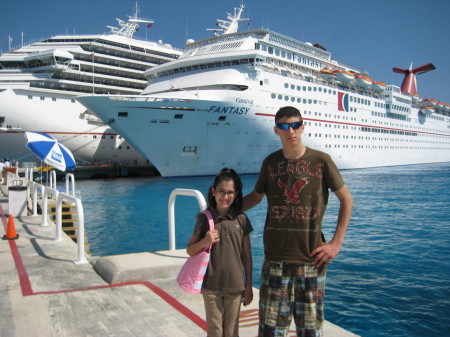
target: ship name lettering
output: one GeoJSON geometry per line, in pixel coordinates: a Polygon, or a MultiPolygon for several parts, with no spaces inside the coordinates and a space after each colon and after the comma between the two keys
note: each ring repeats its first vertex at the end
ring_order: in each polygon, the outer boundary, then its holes
{"type": "Polygon", "coordinates": [[[251,108],[243,107],[233,107],[215,106],[211,106],[208,111],[209,112],[224,114],[247,114],[250,109],[251,108]]]}
{"type": "Polygon", "coordinates": [[[244,99],[236,98],[236,102],[239,103],[244,103],[248,104],[253,105],[253,100],[248,99],[244,99]]]}

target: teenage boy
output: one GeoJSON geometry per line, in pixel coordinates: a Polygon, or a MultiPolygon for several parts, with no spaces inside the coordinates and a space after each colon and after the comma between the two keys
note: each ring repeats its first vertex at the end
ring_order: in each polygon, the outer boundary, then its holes
{"type": "Polygon", "coordinates": [[[324,318],[323,305],[325,289],[326,267],[337,255],[341,249],[353,206],[353,200],[334,162],[328,154],[303,146],[301,137],[305,128],[300,111],[293,107],[283,107],[276,113],[274,132],[281,139],[282,148],[266,157],[262,165],[254,190],[244,198],[244,210],[254,207],[266,196],[268,204],[264,233],[264,246],[265,258],[261,273],[259,313],[259,337],[286,336],[293,316],[298,336],[313,337],[321,336],[324,318]],[[337,196],[340,206],[335,233],[330,242],[325,242],[322,232],[322,221],[328,201],[329,189],[337,196]]]}

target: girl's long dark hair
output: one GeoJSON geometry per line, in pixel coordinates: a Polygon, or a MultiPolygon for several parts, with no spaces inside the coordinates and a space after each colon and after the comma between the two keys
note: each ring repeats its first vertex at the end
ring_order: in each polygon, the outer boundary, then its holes
{"type": "Polygon", "coordinates": [[[234,201],[231,206],[236,212],[241,212],[243,204],[242,183],[240,178],[236,171],[230,168],[223,168],[218,175],[216,175],[213,185],[209,188],[208,195],[208,207],[212,207],[216,208],[217,204],[214,196],[212,192],[212,188],[217,189],[217,186],[223,181],[233,181],[235,190],[235,197],[234,201]]]}

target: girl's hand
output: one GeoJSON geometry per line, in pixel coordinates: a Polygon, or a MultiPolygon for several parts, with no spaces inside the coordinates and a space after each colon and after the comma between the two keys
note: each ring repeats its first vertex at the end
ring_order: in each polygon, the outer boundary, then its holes
{"type": "Polygon", "coordinates": [[[205,245],[208,246],[214,244],[220,241],[219,237],[219,233],[218,230],[214,229],[215,230],[209,231],[207,232],[205,238],[207,244],[205,245]]]}

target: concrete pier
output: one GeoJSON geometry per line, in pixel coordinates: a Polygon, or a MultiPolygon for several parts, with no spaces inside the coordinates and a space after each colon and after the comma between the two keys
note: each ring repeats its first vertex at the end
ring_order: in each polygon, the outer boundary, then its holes
{"type": "MultiPolygon", "coordinates": [[[[41,216],[24,216],[13,218],[14,228],[19,236],[18,240],[0,240],[0,336],[10,337],[47,336],[189,336],[207,336],[202,296],[184,293],[177,285],[175,279],[179,269],[187,257],[185,250],[155,252],[101,257],[89,257],[90,264],[74,264],[77,257],[77,245],[64,233],[62,241],[54,242],[55,228],[53,223],[46,227],[40,226],[41,216]]],[[[257,336],[258,289],[254,289],[254,301],[249,307],[242,307],[240,319],[240,337],[257,336]]],[[[8,191],[5,186],[0,186],[0,237],[8,232],[8,191]]],[[[355,337],[355,335],[327,321],[324,328],[324,337],[355,337]]],[[[293,327],[287,336],[296,336],[293,327]]]]}

